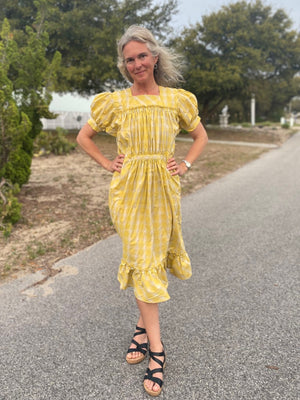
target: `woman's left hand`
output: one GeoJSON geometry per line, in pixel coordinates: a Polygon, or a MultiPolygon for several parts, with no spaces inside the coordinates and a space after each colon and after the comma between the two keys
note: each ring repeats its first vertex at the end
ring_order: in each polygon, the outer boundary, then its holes
{"type": "Polygon", "coordinates": [[[184,163],[177,164],[175,158],[172,158],[167,161],[167,168],[172,176],[177,175],[181,176],[185,174],[186,173],[188,169],[184,163]]]}

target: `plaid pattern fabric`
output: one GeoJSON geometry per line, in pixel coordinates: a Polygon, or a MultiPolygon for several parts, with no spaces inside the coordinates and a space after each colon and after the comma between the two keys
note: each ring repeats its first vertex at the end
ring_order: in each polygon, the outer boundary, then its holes
{"type": "Polygon", "coordinates": [[[109,199],[110,214],[115,227],[122,240],[123,253],[118,275],[121,289],[125,289],[129,286],[133,287],[136,298],[147,303],[159,303],[169,299],[167,273],[167,269],[179,279],[188,279],[191,275],[191,267],[189,258],[185,250],[181,230],[180,185],[179,176],[171,176],[166,167],[167,160],[174,155],[176,135],[183,129],[193,131],[199,123],[197,102],[194,95],[182,89],[177,89],[160,87],[160,95],[146,95],[132,96],[130,89],[121,90],[111,93],[102,93],[96,96],[91,106],[91,117],[87,123],[96,131],[104,131],[116,137],[119,154],[126,154],[121,173],[115,172],[110,186],[109,199]]]}

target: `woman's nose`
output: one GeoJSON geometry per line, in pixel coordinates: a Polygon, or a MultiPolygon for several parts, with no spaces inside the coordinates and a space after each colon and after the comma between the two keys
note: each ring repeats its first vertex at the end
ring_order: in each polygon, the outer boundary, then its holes
{"type": "Polygon", "coordinates": [[[135,67],[138,68],[142,65],[142,64],[141,60],[137,59],[135,61],[135,67]]]}

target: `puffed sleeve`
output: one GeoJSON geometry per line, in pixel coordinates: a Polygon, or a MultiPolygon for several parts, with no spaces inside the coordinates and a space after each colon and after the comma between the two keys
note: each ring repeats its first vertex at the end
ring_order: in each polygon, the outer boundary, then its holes
{"type": "Polygon", "coordinates": [[[198,114],[198,105],[197,100],[194,94],[182,89],[178,89],[178,96],[179,118],[179,124],[181,129],[188,131],[192,131],[196,128],[200,121],[200,118],[198,114]]]}
{"type": "Polygon", "coordinates": [[[114,99],[113,93],[108,92],[104,92],[95,96],[92,102],[91,107],[91,115],[88,123],[96,132],[104,131],[111,135],[116,136],[118,130],[117,117],[118,113],[116,107],[117,109],[114,99]]]}

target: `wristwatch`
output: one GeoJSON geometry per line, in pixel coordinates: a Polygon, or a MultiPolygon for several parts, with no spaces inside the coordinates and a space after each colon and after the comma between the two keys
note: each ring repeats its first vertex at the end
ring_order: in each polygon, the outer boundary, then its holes
{"type": "Polygon", "coordinates": [[[182,162],[184,162],[187,168],[190,169],[191,167],[191,163],[186,160],[182,160],[182,162]]]}

